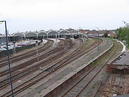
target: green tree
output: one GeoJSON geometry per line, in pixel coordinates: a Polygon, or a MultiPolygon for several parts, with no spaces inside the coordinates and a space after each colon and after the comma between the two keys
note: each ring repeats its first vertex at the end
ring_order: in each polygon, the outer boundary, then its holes
{"type": "Polygon", "coordinates": [[[118,39],[123,40],[125,40],[129,47],[129,26],[126,25],[125,27],[120,27],[122,28],[117,29],[118,39]]]}

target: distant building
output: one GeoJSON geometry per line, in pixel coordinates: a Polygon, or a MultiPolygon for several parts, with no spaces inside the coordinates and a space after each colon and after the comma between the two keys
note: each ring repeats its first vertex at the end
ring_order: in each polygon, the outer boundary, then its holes
{"type": "MultiPolygon", "coordinates": [[[[21,39],[20,36],[13,35],[9,35],[8,38],[9,42],[17,41],[21,39]]],[[[6,40],[6,36],[4,35],[0,35],[0,44],[5,44],[6,40]]]]}
{"type": "Polygon", "coordinates": [[[109,37],[111,37],[116,38],[117,36],[116,32],[114,31],[107,31],[108,38],[109,37]]]}
{"type": "Polygon", "coordinates": [[[79,29],[79,32],[85,34],[90,30],[87,30],[79,29]]]}
{"type": "Polygon", "coordinates": [[[94,31],[88,31],[87,34],[88,37],[98,37],[99,36],[98,32],[93,30],[94,31]]]}

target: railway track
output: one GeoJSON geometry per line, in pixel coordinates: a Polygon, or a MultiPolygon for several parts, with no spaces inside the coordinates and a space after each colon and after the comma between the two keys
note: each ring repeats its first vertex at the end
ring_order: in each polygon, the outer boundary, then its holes
{"type": "MultiPolygon", "coordinates": [[[[26,60],[27,61],[22,61],[24,62],[20,64],[11,68],[11,71],[13,72],[16,71],[14,72],[19,71],[19,69],[21,69],[25,67],[29,66],[36,62],[37,62],[37,56],[32,56],[32,57],[26,60]]],[[[57,49],[53,49],[51,50],[50,48],[50,51],[40,53],[40,55],[38,57],[38,61],[45,59],[46,57],[51,55],[55,53],[56,52],[57,52],[63,48],[55,48],[57,49]]],[[[5,70],[3,71],[0,72],[0,77],[8,74],[8,70],[5,70]]]]}
{"type": "MultiPolygon", "coordinates": [[[[32,64],[32,63],[37,62],[37,56],[34,55],[34,56],[31,57],[30,59],[27,59],[27,60],[23,60],[23,62],[17,65],[18,65],[11,68],[11,70],[13,73],[14,71],[18,71],[20,69],[24,68],[24,67],[26,67],[32,64]]],[[[52,54],[56,52],[59,50],[59,48],[56,48],[56,49],[54,48],[49,50],[46,50],[42,52],[39,52],[40,53],[40,56],[38,56],[39,57],[39,61],[47,57],[47,56],[49,56],[50,54],[52,54]],[[45,51],[46,51],[46,52],[45,51]]],[[[0,77],[1,77],[8,74],[8,70],[4,70],[0,72],[0,77]]],[[[46,49],[48,49],[47,47],[46,49]]],[[[63,41],[63,40],[62,40],[63,41]]],[[[60,48],[61,49],[61,48],[60,48]]],[[[1,69],[2,69],[2,68],[1,69]]]]}
{"type": "MultiPolygon", "coordinates": [[[[25,59],[31,56],[32,56],[36,55],[37,51],[37,49],[33,49],[31,50],[26,52],[19,55],[18,55],[11,57],[10,58],[11,63],[17,62],[23,59],[25,59]]],[[[41,52],[46,50],[47,49],[52,46],[53,42],[54,41],[49,40],[48,41],[43,47],[39,47],[38,50],[40,54],[41,52]]],[[[8,59],[4,58],[3,60],[0,60],[0,68],[7,65],[7,61],[6,60],[8,59]]]]}
{"type": "MultiPolygon", "coordinates": [[[[102,59],[103,57],[108,55],[108,56],[104,62],[100,64],[96,65],[93,64],[89,65],[82,70],[77,74],[70,79],[61,86],[63,90],[64,88],[66,89],[61,91],[63,92],[61,92],[60,88],[54,91],[57,91],[56,94],[52,95],[48,96],[50,95],[44,96],[47,97],[52,97],[50,96],[55,97],[85,97],[87,96],[83,94],[84,92],[84,90],[86,90],[89,84],[93,81],[96,76],[97,78],[97,76],[107,64],[107,63],[114,55],[113,51],[114,53],[114,51],[118,51],[117,47],[116,45],[112,47],[112,51],[110,51],[106,52],[103,56],[99,57],[102,59]],[[56,95],[57,94],[59,95],[56,95]]],[[[96,94],[93,96],[92,94],[92,97],[96,97],[95,96],[96,94]]],[[[87,97],[89,97],[88,95],[87,97]]],[[[98,88],[99,90],[99,87],[98,88]]]]}
{"type": "MultiPolygon", "coordinates": [[[[66,49],[62,49],[62,46],[59,47],[55,49],[57,49],[56,52],[57,52],[56,56],[51,57],[53,60],[61,56],[63,56],[61,55],[65,52],[64,51],[66,52],[67,50],[66,49]],[[59,52],[59,50],[60,50],[60,51],[59,52]]],[[[29,68],[28,72],[30,70],[32,72],[33,72],[33,68],[36,69],[34,67],[32,68],[31,69],[29,68]]],[[[68,46],[65,44],[67,48],[68,49],[72,47],[73,46],[68,46]]],[[[49,60],[50,61],[50,59],[46,61],[46,64],[49,60]]],[[[16,75],[15,75],[16,77],[18,76],[16,75]]],[[[68,43],[67,42],[67,44],[68,44],[68,43]]],[[[64,46],[63,45],[63,47],[64,47],[64,46]]],[[[36,66],[37,68],[37,65],[36,66]]],[[[27,70],[26,69],[26,71],[27,71],[27,70]]],[[[30,73],[31,72],[29,72],[29,73],[30,73]]],[[[23,76],[23,75],[22,74],[22,76],[23,76]]],[[[25,76],[25,75],[24,74],[24,76],[25,76]]],[[[21,76],[20,75],[20,77],[21,77],[21,76]]]]}
{"type": "MultiPolygon", "coordinates": [[[[16,68],[15,67],[15,71],[12,67],[12,80],[14,81],[18,79],[18,78],[25,77],[25,75],[29,74],[29,73],[33,72],[38,69],[40,69],[38,68],[42,65],[45,65],[46,62],[46,64],[52,62],[48,60],[53,59],[54,60],[55,58],[55,60],[59,57],[65,52],[60,50],[63,50],[63,47],[60,45],[61,46],[54,49],[49,52],[46,52],[44,56],[45,57],[41,56],[39,56],[43,58],[41,58],[40,58],[39,62],[35,63],[37,64],[32,65],[32,63],[29,63],[29,67],[28,64],[24,64],[26,63],[20,65],[19,67],[18,65],[18,68],[16,68]],[[47,57],[45,60],[41,60],[46,57],[47,57]],[[19,68],[20,70],[21,69],[20,71],[16,70],[17,69],[19,68]],[[49,55],[52,54],[51,56],[49,55]],[[28,67],[26,67],[27,65],[28,67]]],[[[0,87],[3,87],[3,84],[6,85],[8,84],[8,79],[7,78],[0,81],[0,84],[1,82],[0,87]]],[[[8,72],[4,72],[3,71],[3,75],[7,75],[8,72]]],[[[2,76],[2,73],[0,73],[1,74],[2,76]]]]}
{"type": "MultiPolygon", "coordinates": [[[[17,73],[20,73],[20,71],[18,71],[19,69],[25,68],[26,66],[31,65],[33,62],[36,62],[37,58],[36,59],[33,59],[29,61],[27,60],[27,62],[23,62],[23,63],[17,66],[15,66],[14,68],[12,68],[12,72],[17,72],[17,73]]],[[[0,86],[1,86],[1,84],[3,84],[6,83],[7,84],[8,83],[8,78],[7,75],[8,75],[8,70],[5,70],[6,71],[0,72],[0,76],[2,77],[0,78],[0,86]]],[[[48,55],[48,53],[47,54],[45,53],[45,55],[48,55]]],[[[51,54],[53,50],[50,53],[51,54]]],[[[44,58],[44,57],[42,56],[44,58]]],[[[21,71],[21,72],[23,72],[21,71]]],[[[43,52],[44,52],[44,51],[43,52]]],[[[16,75],[15,76],[16,76],[16,75]]]]}
{"type": "MultiPolygon", "coordinates": [[[[104,96],[102,97],[112,96],[114,94],[114,90],[116,92],[117,91],[116,95],[118,93],[119,95],[118,91],[122,88],[118,89],[120,88],[115,89],[110,87],[115,85],[112,84],[114,83],[116,79],[115,80],[116,75],[112,75],[114,76],[110,79],[109,78],[109,74],[108,77],[104,80],[102,80],[94,95],[92,96],[95,97],[104,96]],[[107,88],[108,89],[105,88],[104,90],[104,88],[107,83],[108,83],[107,88]],[[109,80],[109,84],[108,82],[109,80]]],[[[111,59],[108,63],[108,64],[111,63],[118,58],[121,54],[120,50],[121,51],[122,51],[122,47],[121,44],[117,43],[116,48],[113,53],[115,54],[113,56],[115,57],[111,59]]],[[[118,84],[119,86],[119,83],[118,84]]]]}
{"type": "MultiPolygon", "coordinates": [[[[52,57],[53,61],[55,59],[56,61],[57,57],[55,56],[62,56],[60,55],[64,54],[64,52],[60,52],[52,55],[48,58],[47,59],[47,60],[44,61],[44,59],[42,63],[40,61],[40,63],[36,64],[35,64],[32,66],[28,66],[27,68],[23,68],[22,70],[18,71],[19,70],[14,71],[16,70],[13,70],[12,75],[12,81],[15,81],[22,78],[23,77],[24,77],[32,72],[34,72],[38,69],[40,68],[40,65],[41,67],[43,62],[45,64],[43,65],[48,64],[48,60],[50,60],[52,57]],[[41,63],[41,65],[39,64],[41,63]],[[18,75],[18,76],[17,77],[17,75],[18,75]]],[[[8,82],[9,79],[5,79],[1,81],[0,80],[1,85],[0,83],[0,88],[9,83],[8,82]]],[[[20,70],[21,68],[20,67],[19,65],[20,70]]],[[[6,73],[5,77],[7,75],[6,73]]],[[[51,61],[49,61],[49,62],[50,62],[51,61]]]]}
{"type": "MultiPolygon", "coordinates": [[[[69,56],[66,57],[64,62],[62,62],[63,60],[59,62],[58,62],[45,70],[39,74],[37,75],[39,76],[36,76],[24,83],[20,85],[14,89],[15,93],[15,94],[19,93],[24,90],[33,85],[48,75],[49,75],[53,72],[54,72],[58,69],[72,61],[81,56],[82,55],[84,54],[84,48],[81,53],[80,55],[79,53],[81,52],[77,52],[82,50],[81,49],[79,49],[75,51],[72,55],[68,57],[69,56]],[[78,55],[78,57],[76,56],[77,57],[75,58],[75,55],[77,55],[78,55]],[[72,58],[71,59],[71,60],[68,59],[72,58]]],[[[6,94],[2,95],[2,97],[9,97],[11,95],[10,92],[11,91],[7,92],[6,94]]],[[[91,49],[90,47],[89,51],[91,49]]]]}

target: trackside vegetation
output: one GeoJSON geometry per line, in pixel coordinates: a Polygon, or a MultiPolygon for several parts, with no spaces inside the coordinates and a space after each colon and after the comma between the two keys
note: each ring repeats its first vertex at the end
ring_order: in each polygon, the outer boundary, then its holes
{"type": "Polygon", "coordinates": [[[126,27],[121,27],[117,29],[117,31],[118,39],[124,42],[127,46],[129,49],[129,25],[124,26],[126,27]]]}

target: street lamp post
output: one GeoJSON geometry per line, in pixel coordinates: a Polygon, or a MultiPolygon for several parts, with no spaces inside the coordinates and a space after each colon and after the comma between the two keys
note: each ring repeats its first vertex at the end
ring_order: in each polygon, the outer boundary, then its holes
{"type": "Polygon", "coordinates": [[[8,37],[7,24],[5,20],[4,21],[0,21],[1,23],[4,22],[5,24],[5,30],[6,38],[6,42],[7,56],[8,65],[9,75],[9,80],[11,88],[12,96],[13,97],[14,97],[14,93],[13,89],[12,78],[11,70],[10,57],[8,45],[8,37]]]}

